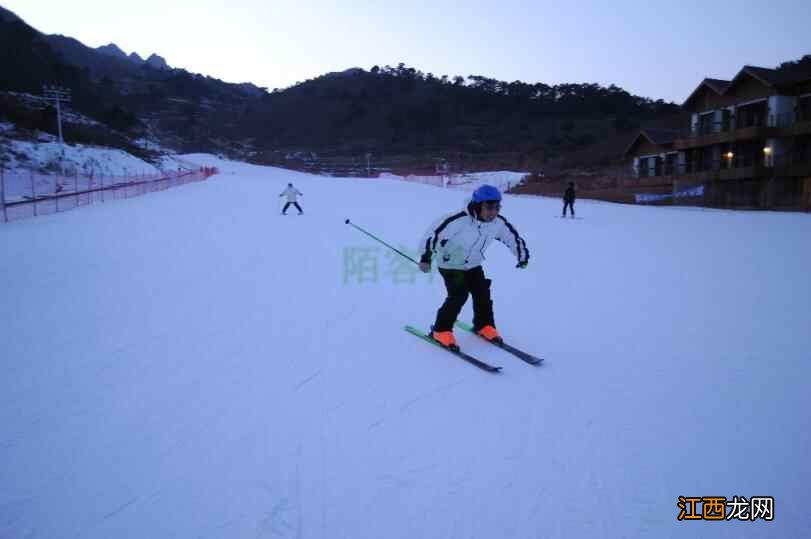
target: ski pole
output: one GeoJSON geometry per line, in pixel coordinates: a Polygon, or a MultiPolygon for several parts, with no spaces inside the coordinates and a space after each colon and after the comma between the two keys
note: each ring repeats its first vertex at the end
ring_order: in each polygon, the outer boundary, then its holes
{"type": "Polygon", "coordinates": [[[345,224],[348,224],[379,242],[388,247],[399,254],[405,258],[418,265],[420,264],[417,261],[388,244],[362,228],[350,222],[350,219],[346,219],[345,224]]]}

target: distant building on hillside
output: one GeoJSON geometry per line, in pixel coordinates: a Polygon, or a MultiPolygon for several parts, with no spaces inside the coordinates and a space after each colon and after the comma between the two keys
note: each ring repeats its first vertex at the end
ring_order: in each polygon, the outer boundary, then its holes
{"type": "Polygon", "coordinates": [[[721,207],[811,210],[811,62],[803,62],[780,70],[744,66],[732,80],[704,79],[682,105],[691,115],[691,122],[683,132],[659,129],[643,129],[626,150],[625,155],[631,164],[632,174],[640,186],[658,187],[661,192],[669,191],[671,202],[721,207]]]}

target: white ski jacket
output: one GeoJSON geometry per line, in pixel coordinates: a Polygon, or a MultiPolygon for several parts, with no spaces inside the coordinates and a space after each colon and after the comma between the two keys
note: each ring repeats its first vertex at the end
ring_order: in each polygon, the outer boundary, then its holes
{"type": "Polygon", "coordinates": [[[470,207],[465,210],[444,217],[432,226],[422,239],[419,248],[420,262],[431,263],[434,253],[438,255],[437,265],[441,268],[448,269],[468,270],[480,266],[485,258],[484,251],[495,238],[506,245],[517,258],[519,264],[527,262],[529,258],[529,253],[525,243],[513,226],[501,215],[492,221],[488,222],[478,220],[470,207]]]}
{"type": "Polygon", "coordinates": [[[294,187],[288,186],[279,196],[287,196],[287,201],[293,203],[297,201],[297,196],[303,196],[303,194],[294,187]]]}

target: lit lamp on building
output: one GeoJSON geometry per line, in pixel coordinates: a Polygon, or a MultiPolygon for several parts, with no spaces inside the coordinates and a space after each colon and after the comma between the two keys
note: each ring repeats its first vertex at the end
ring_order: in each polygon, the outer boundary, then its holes
{"type": "Polygon", "coordinates": [[[734,152],[730,151],[723,155],[726,158],[727,162],[727,166],[729,169],[732,165],[732,161],[734,157],[734,152]]]}
{"type": "Polygon", "coordinates": [[[767,146],[763,148],[764,155],[765,161],[766,166],[771,166],[771,164],[772,148],[767,146]]]}

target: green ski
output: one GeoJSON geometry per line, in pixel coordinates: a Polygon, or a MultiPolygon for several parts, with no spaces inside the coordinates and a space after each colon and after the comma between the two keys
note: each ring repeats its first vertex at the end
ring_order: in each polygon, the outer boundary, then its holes
{"type": "MultiPolygon", "coordinates": [[[[487,339],[482,339],[514,355],[520,359],[534,366],[540,365],[544,360],[535,356],[534,356],[507,344],[501,338],[497,341],[487,341],[487,339]]],[[[469,324],[465,322],[457,320],[454,324],[459,328],[470,332],[476,334],[473,327],[469,324]]]]}
{"type": "Polygon", "coordinates": [[[500,372],[501,367],[496,367],[467,354],[456,348],[450,348],[441,344],[426,333],[417,329],[412,326],[406,325],[404,329],[408,332],[454,355],[488,372],[496,373],[500,372]]]}

